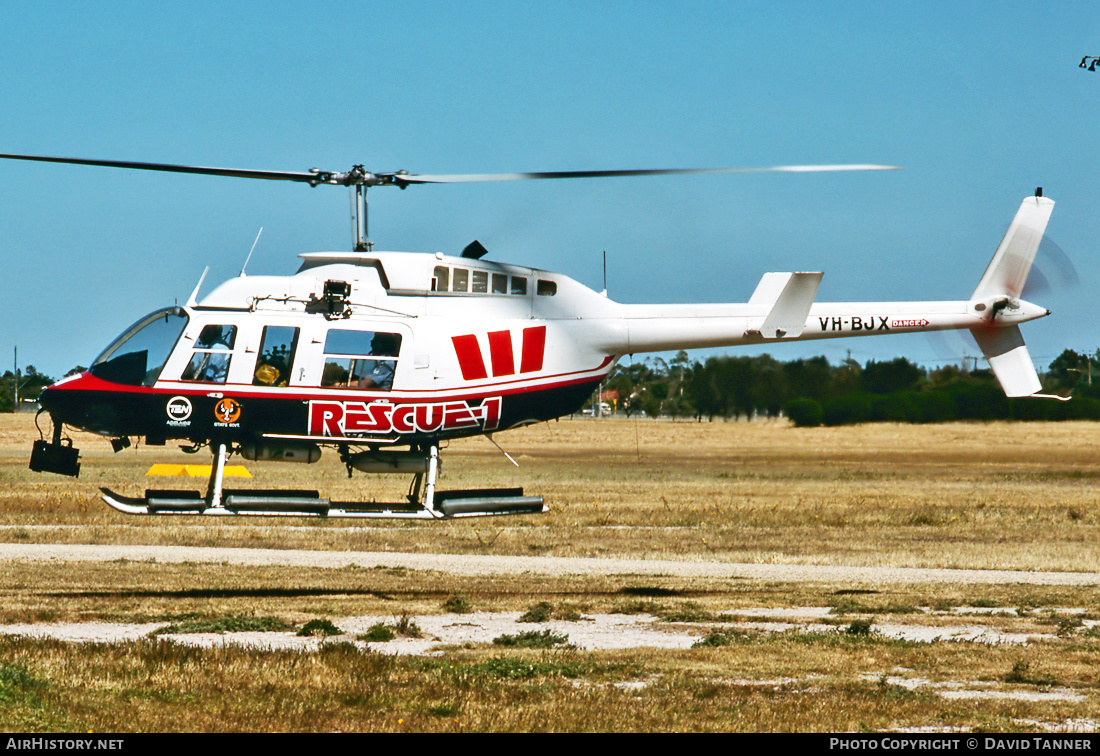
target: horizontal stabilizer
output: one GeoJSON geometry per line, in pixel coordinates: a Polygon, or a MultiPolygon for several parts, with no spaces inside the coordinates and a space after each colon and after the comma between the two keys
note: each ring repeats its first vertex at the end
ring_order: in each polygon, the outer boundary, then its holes
{"type": "Polygon", "coordinates": [[[973,301],[1006,295],[1016,298],[1020,296],[1052,212],[1054,202],[1047,198],[1036,196],[1024,200],[971,298],[973,301]]]}
{"type": "Polygon", "coordinates": [[[1007,397],[1021,397],[1033,395],[1040,391],[1041,385],[1018,325],[997,328],[974,328],[970,330],[990,365],[1007,397]]]}
{"type": "Polygon", "coordinates": [[[761,335],[766,339],[789,338],[801,336],[809,312],[823,276],[822,271],[808,273],[768,273],[764,275],[749,301],[750,304],[772,306],[760,330],[761,335]]]}

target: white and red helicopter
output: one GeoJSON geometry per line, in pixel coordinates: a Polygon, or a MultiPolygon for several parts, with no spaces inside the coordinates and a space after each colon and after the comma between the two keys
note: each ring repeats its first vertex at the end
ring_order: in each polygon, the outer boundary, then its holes
{"type": "Polygon", "coordinates": [[[287,276],[238,276],[199,298],[200,282],[184,306],[165,307],[138,320],[103,351],[86,371],[45,388],[39,401],[54,423],[52,439],[35,443],[30,469],[77,476],[80,453],[62,433],[65,425],[111,438],[117,451],[142,435],[149,445],[186,441],[185,452],[208,446],[214,454],[208,491],[148,491],[138,499],[102,489],[108,504],[129,514],[262,515],[436,519],[546,511],[542,496],[524,496],[522,489],[443,491],[436,488],[440,443],[448,439],[493,433],[577,412],[622,354],[957,329],[970,329],[1008,397],[1040,396],[1040,383],[1018,326],[1050,312],[1020,297],[1054,204],[1039,191],[1025,198],[970,299],[958,301],[815,303],[822,272],[765,273],[747,304],[619,304],[561,274],[483,259],[486,250],[476,241],[459,255],[375,251],[367,239],[366,194],[371,187],[487,181],[770,171],[793,172],[884,169],[877,165],[797,166],[749,169],[680,169],[453,175],[370,173],[360,165],[347,172],[278,172],[5,154],[1,158],[351,186],[357,215],[355,252],[305,252],[298,272],[287,276]],[[332,502],[315,491],[224,490],[224,466],[231,453],[252,460],[317,461],[323,447],[335,447],[349,470],[413,474],[406,502],[332,502]]]}

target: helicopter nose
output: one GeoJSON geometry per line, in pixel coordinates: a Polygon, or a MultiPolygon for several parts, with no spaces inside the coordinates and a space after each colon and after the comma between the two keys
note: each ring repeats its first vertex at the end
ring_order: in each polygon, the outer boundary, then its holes
{"type": "Polygon", "coordinates": [[[38,398],[38,403],[41,408],[50,414],[55,423],[84,427],[84,414],[82,410],[81,393],[74,384],[79,382],[79,376],[73,376],[59,381],[43,389],[38,398]]]}
{"type": "Polygon", "coordinates": [[[39,405],[50,414],[56,424],[66,425],[103,435],[144,435],[135,428],[134,416],[136,412],[126,396],[104,389],[107,384],[88,373],[65,378],[44,389],[39,398],[39,405]]]}
{"type": "Polygon", "coordinates": [[[38,403],[40,407],[51,415],[57,423],[71,424],[67,418],[66,406],[68,402],[64,401],[63,391],[58,389],[53,386],[49,386],[42,390],[38,398],[38,403]]]}
{"type": "Polygon", "coordinates": [[[53,410],[56,406],[56,401],[57,391],[50,386],[43,389],[40,393],[37,401],[41,408],[53,413],[53,410]]]}

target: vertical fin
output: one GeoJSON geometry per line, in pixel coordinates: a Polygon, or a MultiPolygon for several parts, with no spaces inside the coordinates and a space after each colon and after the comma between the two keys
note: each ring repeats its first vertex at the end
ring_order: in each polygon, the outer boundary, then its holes
{"type": "Polygon", "coordinates": [[[1054,204],[1053,200],[1035,195],[1024,200],[972,296],[971,301],[1006,295],[1016,298],[1020,297],[1039,245],[1050,217],[1054,204]]]}
{"type": "MultiPolygon", "coordinates": [[[[982,302],[991,307],[988,311],[989,323],[984,327],[970,329],[1008,398],[1034,395],[1041,390],[1041,385],[1018,325],[1002,325],[998,320],[998,314],[1009,302],[1020,298],[1038,248],[1046,229],[1054,204],[1052,200],[1042,197],[1040,188],[1035,196],[1024,199],[971,298],[971,302],[982,302]]],[[[976,304],[974,309],[980,309],[984,305],[976,304]]]]}

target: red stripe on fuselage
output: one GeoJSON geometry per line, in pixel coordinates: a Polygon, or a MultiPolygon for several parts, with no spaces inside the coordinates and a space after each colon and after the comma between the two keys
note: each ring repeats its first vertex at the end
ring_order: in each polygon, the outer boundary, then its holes
{"type": "Polygon", "coordinates": [[[480,380],[488,377],[479,345],[475,335],[462,335],[452,337],[461,372],[465,380],[480,380]]]}
{"type": "Polygon", "coordinates": [[[488,332],[492,368],[494,377],[502,377],[516,374],[515,373],[511,334],[508,330],[488,332]]]}
{"type": "Polygon", "coordinates": [[[521,373],[536,372],[542,370],[545,350],[546,332],[546,326],[537,326],[523,329],[522,349],[520,371],[521,373]]]}

